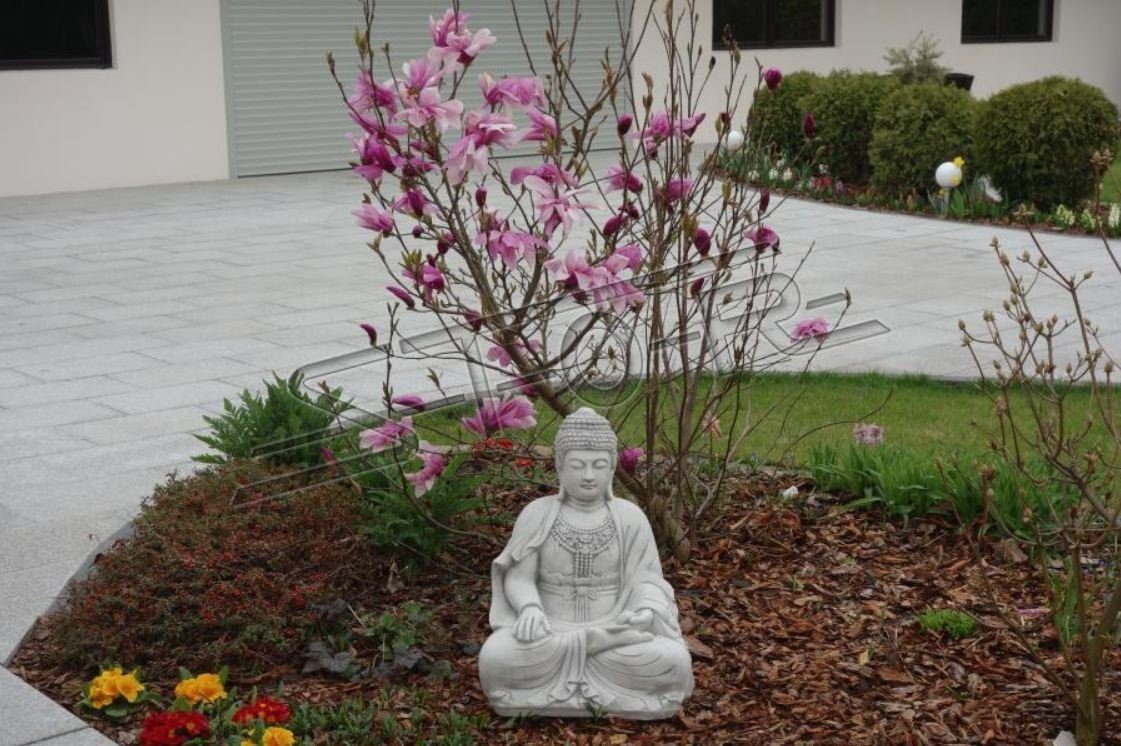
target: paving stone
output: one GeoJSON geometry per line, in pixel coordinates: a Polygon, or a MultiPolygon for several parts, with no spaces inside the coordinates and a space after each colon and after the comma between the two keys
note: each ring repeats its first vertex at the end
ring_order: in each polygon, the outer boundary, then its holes
{"type": "Polygon", "coordinates": [[[6,369],[0,369],[0,389],[35,383],[39,380],[16,370],[6,369]]]}
{"type": "Polygon", "coordinates": [[[98,445],[106,445],[128,442],[141,442],[151,437],[201,430],[207,427],[202,419],[209,411],[196,405],[133,415],[119,416],[64,426],[54,429],[74,438],[79,438],[98,445]]]}
{"type": "Polygon", "coordinates": [[[84,722],[39,693],[8,670],[0,668],[0,746],[20,746],[67,734],[73,734],[87,729],[84,722]]]}
{"type": "MultiPolygon", "coordinates": [[[[124,352],[108,355],[89,357],[76,360],[54,360],[17,366],[21,373],[43,381],[60,381],[76,379],[95,375],[116,374],[161,365],[161,362],[138,353],[124,352]]],[[[3,376],[0,372],[0,388],[3,388],[3,376]]]]}
{"type": "Polygon", "coordinates": [[[57,736],[41,742],[41,746],[113,746],[114,742],[95,730],[88,727],[79,731],[57,736]]]}
{"type": "MultiPolygon", "coordinates": [[[[133,388],[125,393],[94,398],[94,402],[129,414],[158,411],[220,400],[225,397],[235,395],[238,391],[226,383],[212,380],[139,390],[133,388]]],[[[130,387],[122,382],[118,382],[127,391],[130,387]]]]}
{"type": "Polygon", "coordinates": [[[27,406],[85,399],[126,391],[129,387],[122,382],[105,376],[91,376],[67,381],[58,381],[30,384],[14,388],[0,389],[0,406],[6,407],[27,406]]]}

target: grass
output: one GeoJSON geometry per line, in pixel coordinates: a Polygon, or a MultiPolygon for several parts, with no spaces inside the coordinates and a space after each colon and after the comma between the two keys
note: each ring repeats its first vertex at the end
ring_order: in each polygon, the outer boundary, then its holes
{"type": "MultiPolygon", "coordinates": [[[[875,422],[885,428],[886,442],[920,457],[981,454],[987,451],[988,435],[972,422],[988,427],[995,423],[990,403],[975,384],[944,382],[920,376],[895,377],[878,374],[815,373],[802,376],[775,374],[761,375],[742,385],[742,390],[750,393],[752,411],[758,414],[775,408],[773,413],[757,422],[757,428],[740,449],[739,457],[796,465],[809,463],[812,451],[819,446],[845,446],[852,441],[852,426],[855,421],[875,422]],[[833,423],[807,436],[803,435],[827,423],[833,423]]],[[[459,425],[458,418],[470,413],[470,408],[461,407],[415,417],[421,436],[434,442],[473,442],[476,438],[459,425]]],[[[619,428],[620,441],[625,444],[641,443],[640,410],[619,428]]],[[[550,443],[557,424],[555,415],[539,402],[537,408],[542,429],[537,442],[550,443]]],[[[1088,394],[1077,392],[1071,396],[1075,414],[1088,402],[1088,394]]],[[[610,410],[601,410],[616,423],[610,410]]]]}

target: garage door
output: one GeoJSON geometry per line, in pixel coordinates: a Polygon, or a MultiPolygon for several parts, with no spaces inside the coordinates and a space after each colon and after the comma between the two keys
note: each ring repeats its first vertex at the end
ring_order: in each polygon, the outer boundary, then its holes
{"type": "MultiPolygon", "coordinates": [[[[344,168],[350,156],[346,133],[354,131],[325,63],[326,49],[334,52],[340,77],[349,86],[356,73],[357,57],[353,43],[354,28],[362,21],[359,0],[227,0],[223,1],[223,33],[232,171],[236,177],[344,168]]],[[[396,64],[424,54],[431,43],[426,24],[429,16],[440,16],[449,5],[448,0],[380,0],[377,4],[374,49],[388,42],[396,64]]],[[[573,78],[583,90],[598,91],[602,77],[600,59],[608,46],[617,59],[619,38],[615,3],[609,0],[580,3],[581,21],[575,48],[573,78]]],[[[477,70],[521,75],[529,72],[508,0],[465,0],[460,7],[470,13],[470,29],[489,28],[499,41],[482,56],[477,70]]],[[[547,23],[542,2],[518,2],[519,16],[539,73],[551,68],[544,36],[547,23]]],[[[562,2],[562,13],[568,17],[564,28],[570,28],[575,2],[562,2]]],[[[479,100],[473,78],[464,102],[470,106],[479,100]]],[[[387,72],[383,63],[376,72],[383,78],[387,72]]]]}

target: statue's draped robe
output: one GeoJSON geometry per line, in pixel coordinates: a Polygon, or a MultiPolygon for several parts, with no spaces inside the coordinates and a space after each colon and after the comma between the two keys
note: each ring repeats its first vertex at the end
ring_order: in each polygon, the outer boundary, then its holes
{"type": "Polygon", "coordinates": [[[619,593],[612,610],[599,618],[581,623],[549,618],[550,633],[533,642],[519,642],[512,633],[518,614],[505,595],[505,577],[510,568],[543,546],[562,506],[559,495],[540,498],[526,506],[517,519],[508,544],[492,564],[491,634],[480,653],[480,678],[493,707],[502,715],[527,713],[574,716],[589,716],[591,705],[630,718],[670,717],[693,689],[691,661],[681,635],[672,587],[664,579],[654,538],[645,515],[635,504],[615,498],[607,502],[619,539],[619,593]],[[586,632],[589,627],[618,627],[615,620],[622,612],[649,609],[654,613],[652,639],[588,654],[586,632]]]}

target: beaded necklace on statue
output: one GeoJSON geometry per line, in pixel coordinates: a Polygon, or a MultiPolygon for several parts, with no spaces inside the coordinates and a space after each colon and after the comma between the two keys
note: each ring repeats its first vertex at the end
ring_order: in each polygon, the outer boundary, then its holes
{"type": "Polygon", "coordinates": [[[594,558],[612,546],[617,538],[616,528],[609,513],[601,524],[592,528],[576,528],[558,515],[549,534],[558,544],[572,554],[573,558],[574,573],[576,577],[590,577],[594,558]]]}

